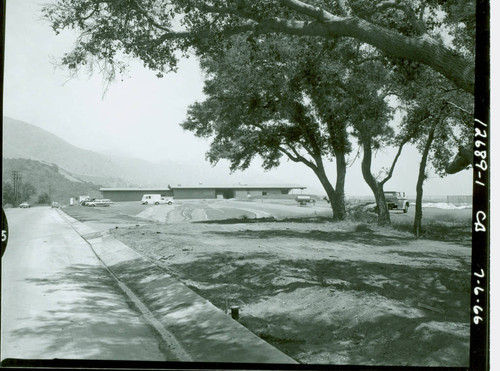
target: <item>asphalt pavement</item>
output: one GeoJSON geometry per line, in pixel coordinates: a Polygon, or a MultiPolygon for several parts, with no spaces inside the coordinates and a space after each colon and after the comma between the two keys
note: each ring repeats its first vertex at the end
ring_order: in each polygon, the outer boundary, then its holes
{"type": "Polygon", "coordinates": [[[176,361],[175,355],[162,347],[161,338],[125,295],[86,243],[61,216],[58,210],[45,207],[37,207],[28,209],[8,209],[6,213],[9,224],[9,239],[6,251],[2,259],[1,352],[1,358],[40,359],[87,359],[176,361]]]}

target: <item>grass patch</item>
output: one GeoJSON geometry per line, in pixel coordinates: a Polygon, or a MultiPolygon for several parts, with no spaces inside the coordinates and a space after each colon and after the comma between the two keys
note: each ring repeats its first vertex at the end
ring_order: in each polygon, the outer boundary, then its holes
{"type": "MultiPolygon", "coordinates": [[[[444,215],[438,220],[434,219],[426,220],[424,217],[421,230],[421,237],[427,239],[441,241],[447,241],[460,244],[466,246],[471,246],[472,236],[471,230],[472,226],[472,220],[465,218],[460,219],[451,215],[444,215]]],[[[392,226],[394,229],[399,231],[413,233],[413,218],[410,222],[393,222],[392,226]]]]}

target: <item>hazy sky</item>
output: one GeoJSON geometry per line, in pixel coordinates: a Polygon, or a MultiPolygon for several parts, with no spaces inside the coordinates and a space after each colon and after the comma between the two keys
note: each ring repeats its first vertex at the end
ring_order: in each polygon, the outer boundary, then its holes
{"type": "MultiPolygon", "coordinates": [[[[75,35],[69,32],[56,36],[46,22],[42,20],[40,10],[42,1],[24,0],[7,0],[4,99],[4,115],[38,126],[79,147],[97,151],[131,156],[159,162],[168,159],[179,161],[204,162],[204,154],[208,147],[208,142],[182,130],[179,125],[184,119],[188,105],[203,98],[202,92],[203,76],[194,57],[182,61],[178,72],[159,79],[135,60],[131,65],[128,77],[111,85],[105,94],[101,76],[97,75],[90,77],[83,74],[78,78],[69,79],[67,72],[54,66],[53,61],[71,48],[75,35]]],[[[404,150],[394,175],[384,188],[405,191],[410,195],[414,195],[419,161],[417,150],[408,147],[404,150]]],[[[280,169],[264,174],[262,179],[256,179],[255,183],[269,183],[269,179],[286,183],[304,184],[317,193],[323,189],[311,171],[303,165],[285,161],[280,169]]],[[[472,194],[472,172],[466,171],[443,179],[431,174],[424,186],[425,195],[472,194]]],[[[371,191],[362,178],[359,160],[348,169],[346,184],[346,195],[370,195],[371,191]]],[[[389,167],[393,150],[378,152],[372,171],[377,174],[381,167],[389,167]]],[[[251,171],[261,171],[257,162],[251,171]]],[[[228,179],[232,182],[238,179],[236,175],[228,179]]]]}

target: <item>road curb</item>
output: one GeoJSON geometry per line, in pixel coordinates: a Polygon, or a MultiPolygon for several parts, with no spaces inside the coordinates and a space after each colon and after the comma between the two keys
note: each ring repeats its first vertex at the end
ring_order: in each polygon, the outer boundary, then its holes
{"type": "MultiPolygon", "coordinates": [[[[108,234],[98,232],[68,215],[61,210],[61,214],[71,225],[75,231],[87,241],[95,253],[110,272],[123,286],[124,291],[129,290],[167,331],[166,337],[172,336],[174,352],[176,347],[180,360],[191,360],[195,362],[271,363],[278,364],[296,364],[297,362],[260,338],[202,297],[132,249],[108,234]]],[[[162,331],[153,324],[158,332],[162,331]]]]}

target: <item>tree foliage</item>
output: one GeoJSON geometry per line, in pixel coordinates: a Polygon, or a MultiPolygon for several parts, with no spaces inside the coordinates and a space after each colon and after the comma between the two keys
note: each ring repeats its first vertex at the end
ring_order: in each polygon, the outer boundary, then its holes
{"type": "Polygon", "coordinates": [[[343,199],[345,172],[345,156],[350,150],[347,129],[349,112],[355,112],[352,100],[343,87],[342,76],[346,71],[342,63],[332,63],[334,54],[340,59],[344,53],[345,45],[331,45],[315,40],[289,39],[278,36],[262,36],[257,39],[237,38],[221,53],[201,59],[201,65],[207,73],[204,92],[208,98],[203,102],[194,104],[190,107],[184,128],[193,132],[198,136],[213,138],[206,158],[214,164],[221,159],[230,159],[232,170],[247,168],[255,156],[261,156],[265,170],[278,166],[283,156],[295,162],[300,162],[312,169],[319,179],[332,202],[334,216],[341,219],[345,216],[343,199]],[[334,188],[325,172],[325,163],[335,158],[337,166],[337,180],[334,188]],[[338,76],[332,79],[334,69],[338,76]]]}
{"type": "Polygon", "coordinates": [[[64,56],[62,63],[73,70],[85,65],[92,70],[96,66],[106,73],[109,78],[113,78],[126,67],[124,55],[141,59],[146,67],[156,71],[159,76],[176,68],[178,57],[192,49],[200,55],[220,46],[220,42],[237,34],[253,35],[276,34],[334,40],[340,37],[352,38],[362,45],[370,45],[381,55],[422,63],[443,75],[463,90],[473,94],[474,86],[474,65],[472,57],[474,53],[475,10],[473,0],[387,0],[382,2],[373,0],[339,0],[335,1],[313,0],[306,1],[294,0],[147,0],[60,0],[44,7],[42,11],[56,32],[66,29],[76,29],[79,33],[74,49],[64,56]],[[448,34],[451,42],[442,39],[443,32],[448,34]]]}
{"type": "Polygon", "coordinates": [[[8,204],[12,205],[16,205],[17,202],[14,190],[14,188],[11,182],[2,182],[2,206],[8,204]]]}
{"type": "Polygon", "coordinates": [[[17,206],[20,202],[29,201],[32,196],[36,194],[36,188],[32,184],[27,182],[19,183],[15,188],[11,181],[3,181],[2,184],[2,205],[11,204],[9,205],[17,206]]]}
{"type": "Polygon", "coordinates": [[[431,149],[431,162],[436,173],[442,177],[446,175],[446,167],[453,156],[453,151],[460,146],[472,147],[473,111],[474,101],[470,95],[458,90],[446,80],[424,66],[420,66],[413,71],[414,77],[405,79],[398,87],[398,93],[404,103],[404,108],[407,113],[407,119],[401,130],[413,132],[411,142],[422,152],[425,146],[425,142],[430,130],[435,130],[433,143],[431,149]]]}
{"type": "Polygon", "coordinates": [[[46,192],[44,192],[38,195],[37,203],[40,204],[49,204],[51,201],[50,195],[46,192]]]}
{"type": "Polygon", "coordinates": [[[423,186],[432,165],[434,172],[441,176],[445,176],[447,167],[452,156],[453,149],[463,146],[472,147],[472,121],[473,101],[471,96],[458,90],[447,81],[424,66],[420,66],[412,71],[412,78],[405,79],[405,83],[398,86],[398,91],[402,99],[407,116],[402,128],[402,132],[412,132],[411,141],[417,148],[421,154],[416,187],[416,199],[414,225],[414,231],[417,237],[421,236],[423,209],[422,211],[423,191],[423,186]]]}

